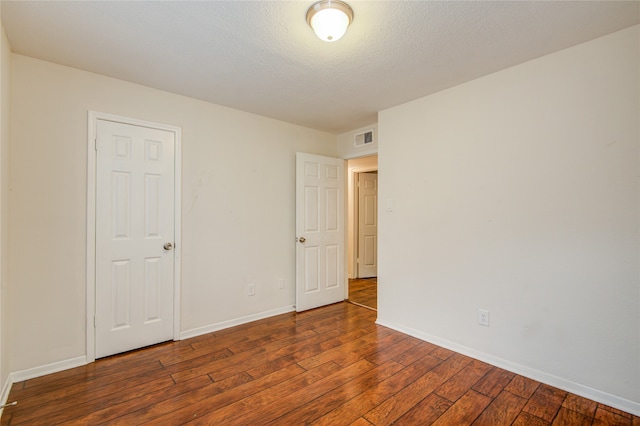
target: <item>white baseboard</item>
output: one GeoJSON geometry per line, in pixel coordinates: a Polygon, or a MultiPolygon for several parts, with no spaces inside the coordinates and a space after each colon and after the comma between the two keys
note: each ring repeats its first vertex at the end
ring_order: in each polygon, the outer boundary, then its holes
{"type": "Polygon", "coordinates": [[[180,339],[182,340],[217,331],[239,325],[258,320],[294,311],[295,309],[293,305],[271,310],[238,318],[188,330],[184,331],[180,333],[180,339]]]}
{"type": "Polygon", "coordinates": [[[629,400],[550,374],[479,351],[402,325],[378,319],[375,323],[389,328],[473,358],[517,374],[592,400],[640,417],[640,403],[629,400]]]}
{"type": "Polygon", "coordinates": [[[61,361],[45,365],[24,370],[22,370],[10,373],[9,378],[12,384],[23,381],[69,369],[88,364],[86,356],[79,357],[61,361]]]}
{"type": "MultiPolygon", "coordinates": [[[[78,357],[49,364],[28,369],[17,371],[10,373],[0,395],[1,405],[6,403],[13,383],[17,383],[23,381],[88,364],[87,355],[78,357]]],[[[261,319],[277,315],[294,311],[295,309],[293,305],[284,307],[218,323],[185,331],[180,333],[180,339],[184,339],[197,336],[219,330],[261,319]]]]}
{"type": "MultiPolygon", "coordinates": [[[[80,357],[74,358],[53,363],[29,369],[13,372],[8,375],[7,379],[2,388],[2,392],[0,395],[0,405],[7,404],[9,395],[13,384],[26,380],[73,368],[87,364],[87,359],[85,355],[80,357]]],[[[0,409],[0,416],[2,415],[3,409],[0,409]]]]}
{"type": "MultiPolygon", "coordinates": [[[[638,416],[640,416],[640,403],[632,401],[553,375],[476,350],[399,324],[382,320],[376,320],[378,324],[479,360],[529,378],[638,416]]],[[[6,404],[12,384],[53,373],[88,364],[86,356],[82,356],[37,367],[10,373],[2,388],[0,396],[0,405],[6,404]]],[[[254,321],[294,311],[294,306],[288,306],[218,323],[181,332],[180,339],[186,339],[254,321]]]]}
{"type": "MultiPolygon", "coordinates": [[[[11,388],[13,383],[11,379],[11,376],[9,375],[6,380],[2,388],[2,391],[0,395],[0,406],[7,404],[8,399],[11,388]]],[[[0,417],[2,414],[4,409],[0,409],[0,417]]]]}

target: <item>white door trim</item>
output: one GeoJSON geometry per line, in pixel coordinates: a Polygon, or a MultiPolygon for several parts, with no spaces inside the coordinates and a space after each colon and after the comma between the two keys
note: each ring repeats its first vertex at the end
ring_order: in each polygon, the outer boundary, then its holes
{"type": "MultiPolygon", "coordinates": [[[[365,249],[362,245],[362,239],[366,233],[361,229],[365,226],[362,222],[361,207],[363,200],[361,197],[364,191],[364,189],[360,183],[361,178],[370,174],[375,176],[376,187],[375,190],[376,198],[375,217],[375,237],[374,260],[376,275],[377,277],[377,232],[378,212],[377,208],[378,200],[378,176],[379,175],[365,172],[358,172],[356,177],[358,183],[356,186],[357,198],[357,202],[355,206],[356,215],[354,235],[357,237],[357,242],[355,251],[356,265],[356,274],[357,278],[369,278],[374,276],[365,273],[363,263],[364,263],[363,259],[365,254],[365,249]]],[[[373,267],[368,267],[369,269],[373,269],[373,267]]]]}
{"type": "MultiPolygon", "coordinates": [[[[357,262],[359,238],[359,228],[358,224],[359,214],[359,191],[357,185],[360,173],[364,173],[378,171],[378,165],[373,166],[367,165],[369,166],[358,166],[349,168],[349,177],[353,190],[347,195],[352,198],[353,208],[352,216],[348,218],[350,226],[353,226],[353,232],[352,239],[348,242],[353,249],[353,257],[351,265],[351,269],[353,272],[353,276],[349,278],[358,279],[358,267],[357,262]]],[[[347,299],[348,297],[348,285],[347,287],[347,299]]],[[[346,232],[348,238],[348,229],[346,232]]]]}
{"type": "Polygon", "coordinates": [[[86,217],[87,225],[86,260],[86,354],[87,362],[95,362],[95,314],[96,258],[96,159],[97,153],[95,148],[97,121],[101,120],[157,129],[173,132],[175,136],[175,155],[174,159],[175,181],[175,214],[174,295],[173,324],[174,322],[173,339],[178,341],[180,337],[181,251],[181,129],[178,127],[93,111],[88,111],[87,164],[87,212],[86,217]]]}

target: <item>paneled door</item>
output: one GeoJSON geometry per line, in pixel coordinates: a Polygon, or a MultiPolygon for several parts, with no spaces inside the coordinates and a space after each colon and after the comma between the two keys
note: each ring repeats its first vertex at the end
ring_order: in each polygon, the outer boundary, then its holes
{"type": "Polygon", "coordinates": [[[344,160],[301,153],[297,153],[296,162],[296,308],[298,312],[345,300],[344,248],[345,244],[344,213],[344,160]]]}
{"type": "Polygon", "coordinates": [[[95,354],[98,358],[173,339],[174,277],[174,155],[175,133],[168,131],[97,119],[96,138],[96,249],[95,354]]]}
{"type": "Polygon", "coordinates": [[[358,186],[358,200],[359,198],[358,208],[358,278],[369,278],[377,276],[377,194],[378,190],[377,185],[378,178],[377,173],[359,173],[358,186]]]}

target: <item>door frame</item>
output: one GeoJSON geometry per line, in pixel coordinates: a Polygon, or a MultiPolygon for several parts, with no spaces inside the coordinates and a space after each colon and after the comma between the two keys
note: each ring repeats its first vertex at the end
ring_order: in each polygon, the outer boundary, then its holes
{"type": "MultiPolygon", "coordinates": [[[[358,262],[361,254],[360,237],[361,233],[360,218],[360,193],[361,189],[359,183],[360,175],[363,174],[376,172],[377,176],[377,165],[375,170],[354,172],[354,178],[355,182],[354,189],[354,228],[353,232],[354,236],[354,268],[356,279],[360,279],[360,262],[358,262]]],[[[378,190],[376,186],[376,214],[378,214],[378,203],[379,201],[377,196],[378,190]]],[[[378,249],[377,236],[376,238],[376,254],[378,249]]],[[[377,218],[376,220],[376,236],[378,227],[377,218]]],[[[377,262],[376,260],[376,272],[377,270],[377,262]]]]}
{"type": "MultiPolygon", "coordinates": [[[[351,223],[353,227],[353,231],[352,240],[348,242],[351,243],[354,250],[352,264],[351,263],[353,274],[352,279],[358,279],[358,274],[357,259],[359,252],[359,226],[358,222],[359,214],[359,190],[357,184],[360,173],[364,173],[378,171],[378,165],[374,166],[357,166],[349,169],[349,173],[353,190],[351,194],[348,194],[351,198],[353,205],[353,215],[348,220],[348,224],[351,223]]],[[[346,232],[348,237],[348,225],[346,232]]]]}
{"type": "Polygon", "coordinates": [[[98,120],[111,121],[131,125],[168,131],[174,133],[175,142],[174,149],[174,226],[175,240],[174,249],[174,272],[173,281],[174,285],[173,298],[173,340],[180,340],[180,305],[181,283],[181,128],[174,126],[89,110],[88,115],[87,158],[87,201],[86,222],[87,226],[86,257],[86,362],[95,362],[95,337],[96,252],[96,205],[97,193],[96,189],[97,175],[97,168],[96,133],[98,120]]]}

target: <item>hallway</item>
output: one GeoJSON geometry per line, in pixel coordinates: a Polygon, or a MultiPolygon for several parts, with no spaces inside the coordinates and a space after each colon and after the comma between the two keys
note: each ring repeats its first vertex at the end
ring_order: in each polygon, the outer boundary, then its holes
{"type": "Polygon", "coordinates": [[[372,278],[360,279],[349,279],[349,302],[375,310],[377,310],[377,277],[372,278]]]}

